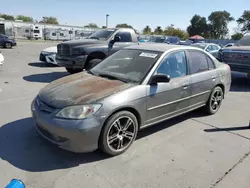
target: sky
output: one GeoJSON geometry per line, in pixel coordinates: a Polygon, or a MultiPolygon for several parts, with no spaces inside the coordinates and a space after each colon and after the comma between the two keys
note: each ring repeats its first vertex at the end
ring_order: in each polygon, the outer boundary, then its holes
{"type": "MultiPolygon", "coordinates": [[[[194,14],[198,14],[207,18],[212,11],[225,10],[231,13],[232,16],[236,19],[242,15],[243,11],[249,9],[249,0],[189,0],[127,0],[123,1],[119,0],[0,0],[0,13],[10,14],[15,16],[20,14],[30,16],[37,20],[41,20],[43,16],[55,16],[61,24],[83,26],[89,23],[95,23],[99,26],[104,26],[106,23],[106,14],[109,14],[108,27],[114,27],[120,23],[126,23],[133,26],[136,29],[140,31],[148,24],[152,29],[160,26],[164,28],[172,24],[177,27],[185,30],[190,23],[190,20],[194,14]]],[[[237,26],[236,21],[229,24],[230,33],[232,33],[237,26]]]]}

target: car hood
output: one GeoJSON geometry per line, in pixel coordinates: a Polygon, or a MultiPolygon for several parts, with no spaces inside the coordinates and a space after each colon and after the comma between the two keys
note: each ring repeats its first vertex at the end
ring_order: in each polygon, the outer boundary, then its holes
{"type": "Polygon", "coordinates": [[[223,48],[223,51],[245,51],[248,50],[246,51],[250,50],[250,46],[233,46],[229,47],[223,48]]]}
{"type": "Polygon", "coordinates": [[[43,49],[45,50],[41,50],[44,52],[55,53],[57,53],[57,46],[52,46],[54,47],[50,47],[43,49]]]}
{"type": "Polygon", "coordinates": [[[79,40],[73,40],[64,42],[61,44],[66,44],[72,47],[75,46],[79,46],[93,44],[103,44],[108,42],[106,41],[102,41],[94,39],[83,39],[79,40]]]}
{"type": "Polygon", "coordinates": [[[125,89],[134,86],[134,84],[130,84],[126,83],[116,80],[111,80],[96,76],[86,73],[77,73],[79,74],[70,75],[52,82],[46,86],[40,91],[38,95],[41,100],[50,105],[56,108],[62,108],[67,106],[83,104],[93,102],[108,96],[114,93],[125,89]]]}

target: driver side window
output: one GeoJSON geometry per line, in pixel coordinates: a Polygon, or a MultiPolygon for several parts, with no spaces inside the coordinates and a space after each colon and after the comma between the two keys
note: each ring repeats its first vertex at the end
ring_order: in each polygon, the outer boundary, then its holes
{"type": "Polygon", "coordinates": [[[157,69],[157,74],[165,74],[170,76],[170,78],[182,77],[183,76],[187,75],[187,67],[186,56],[184,51],[178,51],[180,52],[175,52],[168,55],[164,58],[157,69]]]}
{"type": "Polygon", "coordinates": [[[131,33],[127,32],[118,32],[115,36],[115,37],[120,36],[121,38],[120,42],[132,42],[132,38],[131,33]]]}

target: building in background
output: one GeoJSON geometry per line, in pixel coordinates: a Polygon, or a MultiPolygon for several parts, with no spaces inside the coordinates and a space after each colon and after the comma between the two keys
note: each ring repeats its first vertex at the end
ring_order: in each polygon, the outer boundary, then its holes
{"type": "Polygon", "coordinates": [[[97,30],[99,29],[94,28],[88,28],[77,26],[61,25],[57,25],[38,23],[27,23],[20,20],[11,21],[0,18],[0,34],[5,34],[9,36],[13,36],[16,39],[35,39],[56,40],[70,40],[75,39],[84,38],[88,36],[97,30]]]}

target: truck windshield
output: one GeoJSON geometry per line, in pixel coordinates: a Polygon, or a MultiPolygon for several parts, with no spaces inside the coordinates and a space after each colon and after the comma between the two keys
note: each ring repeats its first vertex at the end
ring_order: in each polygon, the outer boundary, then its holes
{"type": "Polygon", "coordinates": [[[90,39],[105,40],[106,40],[117,30],[113,29],[104,29],[106,30],[101,30],[97,31],[88,37],[90,39]]]}
{"type": "Polygon", "coordinates": [[[250,34],[246,35],[241,39],[237,42],[236,43],[237,46],[250,46],[250,34]]]}
{"type": "Polygon", "coordinates": [[[154,51],[143,50],[129,49],[124,49],[117,52],[104,60],[92,69],[91,68],[90,72],[98,76],[120,80],[126,82],[139,83],[141,82],[158,59],[161,56],[162,52],[154,51]]]}

